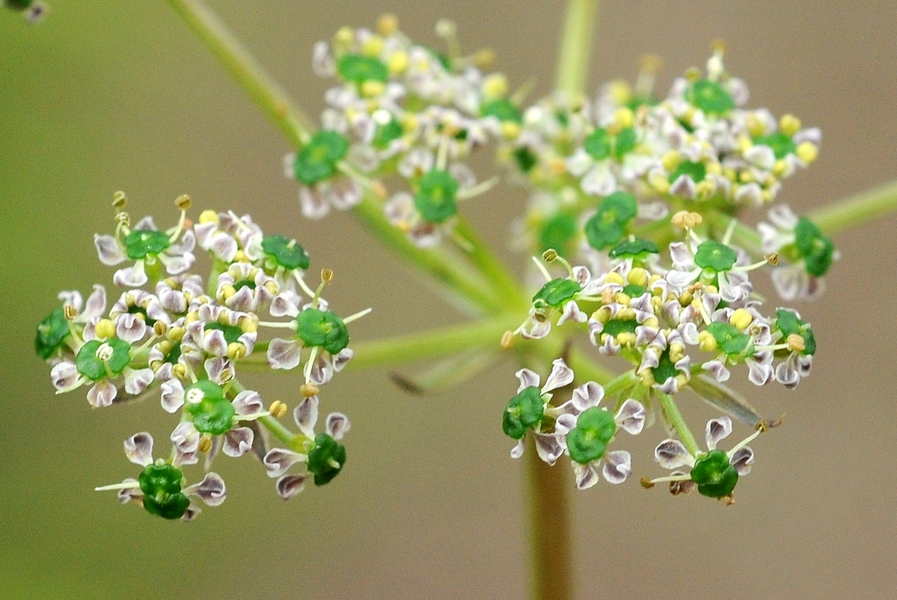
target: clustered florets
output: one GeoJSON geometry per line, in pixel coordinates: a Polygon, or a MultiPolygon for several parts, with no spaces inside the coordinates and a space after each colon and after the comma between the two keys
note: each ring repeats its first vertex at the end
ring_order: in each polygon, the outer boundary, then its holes
{"type": "MultiPolygon", "coordinates": [[[[120,266],[112,280],[126,289],[107,311],[106,289],[98,284],[85,305],[79,292],[61,292],[62,305],[40,324],[35,346],[40,356],[52,363],[51,379],[59,394],[89,385],[87,400],[94,407],[105,407],[140,397],[159,388],[163,410],[181,417],[171,433],[172,460],[151,460],[152,437],[144,432],[129,438],[124,447],[130,460],[146,468],[139,478],[99,489],[119,489],[122,501],[139,500],[149,512],[168,518],[191,518],[199,511],[187,498],[192,494],[215,506],[226,497],[221,477],[209,472],[201,484],[182,489],[182,466],[198,463],[198,453],[206,453],[205,471],[219,452],[235,458],[251,451],[264,460],[282,450],[269,447],[259,425],[271,428],[290,448],[295,461],[304,464],[299,478],[310,472],[319,486],[330,481],[345,463],[345,448],[337,443],[350,424],[340,412],[328,416],[326,433],[314,434],[319,389],[352,358],[346,324],[364,313],[341,319],[320,295],[333,273],[325,269],[322,283],[314,291],[304,281],[310,258],[294,240],[278,235],[268,236],[247,216],[206,211],[194,226],[184,218],[189,199],[180,197],[181,218],[174,228],[161,232],[148,217],[132,229],[123,211],[124,195],[116,195],[117,227],[115,236],[97,235],[94,240],[102,263],[120,266]],[[282,402],[274,402],[267,410],[258,391],[243,389],[236,376],[240,364],[257,363],[260,351],[271,369],[292,369],[304,364],[301,407],[314,403],[313,418],[297,419],[300,431],[294,435],[272,421],[288,410],[282,402]],[[195,265],[193,250],[197,243],[213,260],[208,280],[190,271],[195,265]],[[259,335],[266,330],[282,332],[266,341],[259,335]]],[[[277,489],[287,499],[302,487],[278,482],[277,489]]]]}

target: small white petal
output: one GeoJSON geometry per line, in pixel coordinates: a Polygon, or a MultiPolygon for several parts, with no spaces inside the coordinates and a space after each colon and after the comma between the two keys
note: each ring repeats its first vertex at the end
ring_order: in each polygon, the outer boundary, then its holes
{"type": "Polygon", "coordinates": [[[731,434],[732,430],[732,424],[731,420],[727,415],[722,417],[708,421],[705,428],[705,437],[709,450],[715,449],[717,443],[731,434]]]}
{"type": "Polygon", "coordinates": [[[152,463],[153,438],[148,432],[142,432],[136,434],[125,440],[124,447],[126,455],[129,461],[133,463],[144,467],[152,463]]]}
{"type": "Polygon", "coordinates": [[[574,381],[574,372],[566,364],[563,359],[559,358],[554,360],[552,370],[542,388],[543,393],[566,386],[574,381]]]}
{"type": "Polygon", "coordinates": [[[669,469],[675,469],[687,465],[692,467],[694,460],[681,442],[677,440],[667,439],[660,443],[655,450],[655,460],[663,467],[669,469]]]}

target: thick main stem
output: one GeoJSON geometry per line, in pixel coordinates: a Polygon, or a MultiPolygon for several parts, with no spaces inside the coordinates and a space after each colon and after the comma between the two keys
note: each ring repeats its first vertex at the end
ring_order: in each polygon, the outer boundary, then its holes
{"type": "Polygon", "coordinates": [[[534,447],[529,447],[525,454],[530,487],[529,516],[533,525],[529,532],[529,544],[534,550],[534,561],[531,584],[531,597],[543,600],[564,600],[572,597],[571,556],[569,513],[570,509],[567,489],[570,485],[568,472],[557,465],[549,466],[540,459],[534,447]]]}

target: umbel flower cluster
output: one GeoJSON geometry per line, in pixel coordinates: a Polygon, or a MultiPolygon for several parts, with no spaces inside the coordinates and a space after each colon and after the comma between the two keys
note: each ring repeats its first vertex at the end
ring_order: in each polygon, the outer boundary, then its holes
{"type": "MultiPolygon", "coordinates": [[[[647,488],[664,481],[673,493],[697,492],[732,503],[734,487],[755,461],[749,442],[773,425],[725,384],[739,370],[754,385],[778,384],[792,389],[809,373],[816,347],[812,328],[793,307],[768,305],[750,278],[765,269],[783,301],[809,300],[823,292],[823,277],[838,255],[829,239],[808,219],[775,202],[784,180],[815,162],[822,136],[790,114],[776,118],[768,110],[747,108],[748,86],[725,71],[722,45],[716,44],[704,72],[690,68],[662,100],[653,94],[657,60],[647,60],[634,86],[618,81],[602,87],[595,99],[557,92],[526,107],[524,92],[512,92],[504,75],[482,71],[492,60],[489,52],[462,54],[451,22],[436,25],[448,52],[411,41],[388,15],[373,30],[344,28],[313,49],[314,72],[334,80],[317,133],[303,132],[301,146],[284,159],[285,173],[298,182],[301,214],[312,219],[371,203],[384,226],[423,251],[437,253],[448,247],[456,257],[476,253],[473,234],[460,213],[463,202],[486,194],[500,177],[478,178],[466,162],[473,151],[492,145],[505,178],[525,188],[531,201],[514,228],[516,246],[536,258],[527,283],[528,308],[508,302],[518,325],[499,340],[521,360],[518,390],[501,412],[502,431],[516,442],[510,454],[519,458],[531,438],[539,457],[549,465],[569,456],[578,489],[625,481],[635,468],[630,453],[615,446],[619,431],[636,436],[660,418],[668,435],[656,447],[653,460],[672,474],[641,480],[647,488]],[[705,447],[699,446],[676,402],[690,392],[725,413],[705,424],[705,447]],[[726,452],[716,445],[733,432],[733,418],[753,430],[726,452]],[[627,365],[617,377],[595,376],[603,362],[627,365]],[[750,207],[768,211],[755,227],[739,220],[750,207]],[[586,361],[583,369],[569,361],[572,348],[586,361]]],[[[52,364],[51,380],[59,392],[86,389],[89,404],[99,408],[149,395],[158,398],[164,411],[180,416],[168,437],[173,447],[168,458],[153,458],[153,438],[143,431],[125,441],[126,457],[143,469],[138,477],[105,487],[165,518],[189,518],[197,512],[193,497],[214,505],[225,499],[224,482],[209,467],[214,456],[257,455],[285,499],[301,491],[308,476],[323,485],[341,471],[347,454],[340,442],[350,423],[344,415],[332,412],[316,434],[320,388],[353,357],[346,325],[367,311],[340,318],[320,295],[333,274],[325,268],[315,288],[305,281],[310,258],[294,239],[264,233],[248,216],[204,211],[195,225],[186,220],[187,197],[178,200],[182,215],[174,227],[160,231],[148,217],[131,226],[122,195],[116,195],[116,234],[95,236],[101,262],[118,267],[112,282],[124,291],[108,309],[105,288],[97,285],[86,303],[76,291],[59,294],[62,304],[38,327],[37,352],[52,364]],[[259,393],[239,384],[237,370],[260,362],[276,370],[302,369],[301,399],[293,408],[297,433],[279,424],[289,406],[277,400],[266,408],[259,393]],[[211,274],[204,278],[193,272],[197,245],[211,257],[211,274]],[[182,468],[198,462],[203,453],[205,476],[188,486],[182,468]]]]}
{"type": "Polygon", "coordinates": [[[109,306],[106,289],[98,284],[85,302],[76,290],[60,293],[61,304],[38,326],[36,352],[52,365],[51,380],[58,393],[85,390],[88,403],[96,409],[153,396],[165,412],[179,416],[168,435],[172,448],[167,458],[153,458],[153,436],[141,431],[124,441],[127,459],[143,468],[136,477],[97,490],[117,490],[122,502],[136,501],[150,513],[170,519],[190,519],[198,513],[195,497],[214,507],[226,498],[224,480],[210,469],[215,456],[257,455],[275,482],[277,491],[285,500],[302,491],[307,477],[322,486],[337,476],[346,460],[346,449],[339,443],[350,424],[345,415],[331,412],[321,427],[318,421],[319,390],[352,358],[347,324],[367,311],[343,318],[330,310],[321,293],[334,274],[325,269],[316,290],[305,281],[310,262],[308,254],[295,240],[279,235],[267,235],[247,216],[205,211],[194,225],[186,219],[189,197],[179,197],[180,218],[173,227],[161,231],[149,216],[131,225],[122,192],[115,195],[116,226],[114,235],[95,235],[95,243],[101,262],[118,268],[111,279],[121,291],[109,306]],[[293,432],[278,421],[291,407],[278,400],[266,407],[260,394],[239,384],[238,373],[246,364],[288,371],[302,366],[301,400],[292,408],[298,431],[293,432]],[[198,463],[203,454],[205,475],[189,487],[182,467],[198,463]],[[209,255],[212,265],[206,278],[195,272],[197,246],[209,255]],[[262,430],[266,431],[285,447],[272,447],[262,430]]]}

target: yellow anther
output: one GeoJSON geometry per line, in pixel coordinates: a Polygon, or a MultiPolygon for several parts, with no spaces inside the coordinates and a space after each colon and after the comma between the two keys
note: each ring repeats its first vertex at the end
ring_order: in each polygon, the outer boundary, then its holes
{"type": "Polygon", "coordinates": [[[541,258],[546,262],[553,262],[558,259],[558,254],[556,250],[552,249],[547,249],[542,253],[541,258]]]}
{"type": "Polygon", "coordinates": [[[275,418],[281,418],[286,414],[287,410],[287,405],[279,400],[275,400],[270,406],[268,412],[275,418]]]}
{"type": "Polygon", "coordinates": [[[656,486],[654,482],[653,482],[645,476],[643,476],[640,481],[640,485],[645,489],[651,489],[656,486]]]}
{"type": "Polygon", "coordinates": [[[743,308],[737,308],[732,314],[729,319],[730,324],[742,331],[746,330],[750,325],[753,320],[753,317],[749,311],[743,308]]]}
{"type": "Polygon", "coordinates": [[[628,82],[621,80],[616,80],[608,83],[606,90],[608,95],[614,103],[619,105],[626,104],[632,98],[632,90],[630,85],[628,82]]]}
{"type": "Polygon", "coordinates": [[[318,394],[320,390],[319,390],[318,386],[313,383],[307,383],[300,386],[300,392],[305,398],[309,398],[314,396],[318,394]]]}
{"type": "Polygon", "coordinates": [[[334,274],[333,270],[328,268],[324,268],[321,272],[321,281],[326,284],[331,282],[334,278],[334,274]]]}
{"type": "Polygon", "coordinates": [[[604,282],[607,284],[614,284],[623,285],[624,283],[623,277],[616,271],[612,271],[607,273],[604,278],[604,282]]]}
{"type": "Polygon", "coordinates": [[[204,453],[208,452],[211,448],[212,444],[211,438],[207,435],[202,435],[198,443],[198,451],[204,453]]]}
{"type": "Polygon", "coordinates": [[[620,320],[635,320],[636,315],[634,309],[627,306],[619,309],[615,317],[620,320]]]}
{"type": "Polygon", "coordinates": [[[714,181],[706,179],[697,183],[695,187],[695,191],[697,199],[710,199],[716,192],[716,185],[714,181]]]}
{"type": "Polygon", "coordinates": [[[503,74],[498,73],[487,76],[482,83],[482,89],[484,97],[491,99],[504,97],[508,92],[508,82],[506,77],[503,74]]]}
{"type": "Polygon", "coordinates": [[[647,368],[638,373],[638,376],[641,382],[644,387],[651,387],[655,382],[652,370],[647,368]]]}
{"type": "Polygon", "coordinates": [[[672,362],[677,362],[685,357],[685,349],[683,345],[679,343],[672,343],[669,347],[669,357],[672,362]]]}
{"type": "Polygon", "coordinates": [[[473,60],[476,65],[481,68],[491,66],[495,60],[495,52],[489,48],[485,48],[477,51],[474,55],[473,60]]]}
{"type": "Polygon", "coordinates": [[[679,373],[675,378],[677,382],[680,389],[684,388],[688,383],[689,379],[687,375],[683,373],[679,373]]]}
{"type": "Polygon", "coordinates": [[[789,349],[794,352],[803,352],[805,349],[805,341],[801,335],[793,333],[788,335],[786,339],[789,349]]]}
{"type": "Polygon", "coordinates": [[[754,144],[752,139],[747,136],[739,136],[736,143],[737,143],[739,151],[743,153],[752,148],[754,144]]]}
{"type": "Polygon", "coordinates": [[[610,320],[611,316],[611,310],[605,306],[598,309],[592,313],[590,318],[595,320],[603,324],[610,320]]]}
{"type": "Polygon", "coordinates": [[[749,171],[740,171],[738,178],[741,183],[750,183],[754,181],[754,175],[749,171]]]}
{"type": "Polygon", "coordinates": [[[640,67],[641,71],[651,74],[656,74],[663,68],[663,60],[659,55],[653,54],[645,54],[640,59],[640,67]]]}
{"type": "Polygon", "coordinates": [[[74,306],[70,305],[63,305],[63,312],[64,316],[67,321],[71,321],[78,316],[78,310],[74,306]]]}
{"type": "Polygon", "coordinates": [[[115,325],[111,319],[102,319],[95,325],[95,332],[98,339],[108,339],[114,337],[115,333],[115,325]]]}
{"type": "Polygon", "coordinates": [[[701,224],[703,219],[699,213],[682,210],[675,213],[671,218],[671,222],[674,227],[681,229],[692,229],[701,224]]]}
{"type": "Polygon", "coordinates": [[[167,338],[175,342],[179,342],[183,337],[186,332],[186,327],[170,327],[167,332],[167,338]]]}
{"type": "Polygon", "coordinates": [[[172,342],[168,340],[164,340],[155,344],[155,348],[164,356],[166,356],[170,353],[174,346],[172,342]]]}
{"type": "Polygon", "coordinates": [[[248,257],[243,249],[236,250],[234,257],[234,262],[252,262],[250,258],[248,257]]]}
{"type": "Polygon", "coordinates": [[[692,82],[698,81],[701,77],[700,70],[695,67],[691,67],[685,70],[684,76],[687,81],[692,82]]]}
{"type": "Polygon", "coordinates": [[[721,175],[723,171],[722,165],[717,162],[713,162],[705,164],[705,170],[708,175],[721,175]]]}
{"type": "Polygon", "coordinates": [[[222,287],[217,296],[218,300],[222,303],[231,297],[236,293],[236,289],[231,284],[227,284],[222,287]]]}
{"type": "Polygon", "coordinates": [[[722,171],[722,175],[730,181],[735,182],[737,179],[738,175],[737,171],[733,168],[729,167],[724,167],[722,171]]]}
{"type": "Polygon", "coordinates": [[[187,366],[181,363],[177,363],[172,366],[171,372],[173,376],[180,380],[185,380],[187,377],[187,366]]]}
{"type": "Polygon", "coordinates": [[[383,38],[379,36],[375,35],[364,40],[362,47],[362,54],[371,57],[376,57],[380,55],[383,49],[383,38]]]}
{"type": "Polygon", "coordinates": [[[567,171],[566,164],[564,159],[557,157],[548,160],[548,170],[550,175],[556,177],[564,175],[567,171]]]}
{"type": "Polygon", "coordinates": [[[352,29],[348,26],[344,26],[338,30],[334,36],[334,40],[336,44],[340,46],[345,47],[351,44],[354,39],[354,33],[352,29]]]}
{"type": "Polygon", "coordinates": [[[764,203],[771,203],[774,198],[772,191],[767,189],[762,191],[761,196],[764,203]]]}
{"type": "Polygon", "coordinates": [[[207,223],[215,223],[216,225],[220,224],[220,219],[218,215],[215,211],[210,210],[206,210],[201,213],[199,217],[198,222],[202,224],[207,223]]]}
{"type": "Polygon", "coordinates": [[[175,199],[175,205],[179,210],[184,211],[188,209],[192,204],[192,200],[188,194],[184,194],[175,199]]]}
{"type": "Polygon", "coordinates": [[[378,32],[384,36],[388,36],[394,33],[398,30],[398,20],[396,16],[390,13],[384,13],[378,18],[376,26],[378,32]]]}
{"type": "Polygon", "coordinates": [[[681,162],[682,158],[681,153],[675,150],[671,150],[666,152],[661,159],[661,162],[664,168],[668,171],[674,171],[678,167],[681,162]]]}
{"type": "Polygon", "coordinates": [[[405,72],[409,65],[409,59],[407,53],[403,51],[398,51],[389,55],[387,59],[387,65],[390,72],[394,74],[400,74],[405,72]]]}
{"type": "Polygon", "coordinates": [[[511,348],[513,343],[514,335],[513,331],[508,330],[503,333],[500,344],[501,348],[507,350],[511,348]]]}
{"type": "Polygon", "coordinates": [[[779,125],[780,130],[785,136],[791,137],[800,131],[802,125],[800,120],[790,113],[784,115],[780,118],[779,125]]]}
{"type": "Polygon", "coordinates": [[[252,313],[238,319],[237,325],[245,333],[256,333],[258,329],[259,319],[258,315],[252,313]]]}
{"type": "Polygon", "coordinates": [[[361,95],[368,98],[380,96],[385,92],[385,85],[383,82],[372,80],[365,80],[361,86],[361,95]]]}
{"type": "Polygon", "coordinates": [[[634,122],[634,114],[631,109],[623,107],[616,110],[614,114],[614,123],[618,125],[620,128],[624,129],[632,127],[634,122]]]}
{"type": "Polygon", "coordinates": [[[778,265],[778,252],[774,252],[764,257],[766,261],[770,264],[774,266],[778,265]]]}
{"type": "Polygon", "coordinates": [[[811,142],[806,141],[799,144],[796,148],[795,153],[804,163],[808,164],[813,163],[817,159],[819,150],[817,146],[811,142]]]}
{"type": "Polygon", "coordinates": [[[649,277],[647,270],[637,267],[631,269],[627,275],[627,280],[630,284],[637,285],[644,288],[647,285],[649,277]]]}
{"type": "Polygon", "coordinates": [[[629,295],[622,292],[618,292],[614,297],[614,300],[618,303],[625,306],[629,306],[631,299],[629,295]]]}
{"type": "Polygon", "coordinates": [[[709,352],[714,352],[717,348],[717,342],[713,335],[708,331],[704,330],[699,333],[699,347],[702,351],[709,352]]]}
{"type": "Polygon", "coordinates": [[[636,337],[635,333],[629,332],[620,332],[616,337],[617,342],[622,346],[631,347],[635,345],[636,341],[636,337]]]}
{"type": "Polygon", "coordinates": [[[718,39],[712,40],[710,48],[713,53],[716,54],[722,55],[726,52],[727,46],[726,42],[722,39],[718,39]]]}
{"type": "Polygon", "coordinates": [[[240,359],[246,355],[246,346],[239,342],[233,342],[228,345],[227,350],[227,354],[229,358],[234,359],[240,359]]]}
{"type": "Polygon", "coordinates": [[[772,171],[776,176],[781,178],[788,171],[789,167],[788,163],[783,159],[779,159],[775,161],[773,166],[772,171]]]}
{"type": "Polygon", "coordinates": [[[167,334],[168,326],[165,322],[161,321],[156,321],[153,327],[154,335],[161,337],[167,334]]]}
{"type": "Polygon", "coordinates": [[[113,195],[112,207],[120,211],[126,204],[127,202],[126,194],[122,191],[117,191],[113,195]]]}
{"type": "Polygon", "coordinates": [[[643,323],[644,327],[655,328],[659,328],[659,320],[653,316],[646,319],[643,323]]]}
{"type": "Polygon", "coordinates": [[[114,220],[118,225],[129,226],[130,222],[130,218],[127,212],[122,211],[115,214],[114,220]]]}
{"type": "Polygon", "coordinates": [[[518,138],[521,132],[521,125],[513,121],[503,121],[501,125],[501,132],[504,139],[509,140],[514,140],[518,138]]]}

